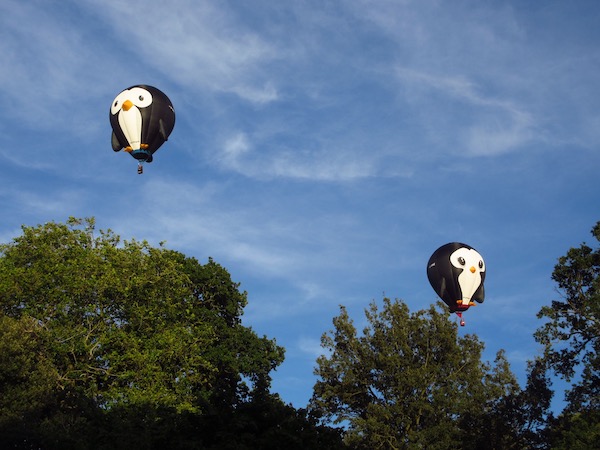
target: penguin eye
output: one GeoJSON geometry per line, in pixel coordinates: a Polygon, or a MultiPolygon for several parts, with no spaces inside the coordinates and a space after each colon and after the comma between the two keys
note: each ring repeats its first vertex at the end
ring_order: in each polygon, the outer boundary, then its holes
{"type": "Polygon", "coordinates": [[[111,114],[114,115],[118,113],[121,107],[122,103],[126,100],[128,95],[127,92],[128,91],[124,91],[120,93],[114,98],[112,105],[111,103],[111,114]]]}
{"type": "Polygon", "coordinates": [[[483,262],[481,259],[479,262],[479,268],[482,269],[483,267],[483,262]]]}
{"type": "Polygon", "coordinates": [[[133,102],[136,107],[140,108],[144,108],[150,106],[152,102],[153,98],[151,93],[147,90],[143,88],[138,86],[132,88],[128,91],[130,96],[131,101],[133,102]]]}
{"type": "Polygon", "coordinates": [[[465,261],[466,262],[464,258],[464,256],[463,258],[462,256],[458,258],[458,261],[460,265],[465,265],[465,261]]]}

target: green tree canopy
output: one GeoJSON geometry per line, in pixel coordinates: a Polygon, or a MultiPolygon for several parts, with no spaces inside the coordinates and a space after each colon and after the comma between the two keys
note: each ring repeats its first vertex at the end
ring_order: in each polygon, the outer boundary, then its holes
{"type": "Polygon", "coordinates": [[[445,308],[439,304],[412,314],[404,302],[385,299],[381,311],[374,301],[366,312],[367,325],[360,336],[345,308],[341,307],[340,315],[333,319],[334,330],[323,335],[322,344],[326,353],[317,360],[316,374],[319,378],[315,386],[311,405],[314,411],[327,419],[347,426],[346,441],[352,448],[377,449],[453,449],[511,448],[506,442],[516,443],[516,431],[510,422],[497,422],[506,411],[502,402],[519,394],[519,387],[502,352],[498,353],[494,367],[481,361],[483,345],[475,335],[458,336],[456,324],[450,320],[445,308]]]}
{"type": "MultiPolygon", "coordinates": [[[[551,277],[557,284],[563,299],[552,301],[551,306],[544,306],[537,316],[548,321],[534,333],[536,340],[545,346],[544,360],[554,372],[570,382],[580,369],[580,380],[574,384],[567,398],[573,410],[577,410],[584,406],[589,406],[596,409],[600,407],[600,247],[594,249],[584,243],[579,248],[571,248],[565,256],[560,257],[551,277]]],[[[600,242],[600,222],[591,230],[594,238],[600,242]]]]}
{"type": "Polygon", "coordinates": [[[171,439],[161,448],[178,448],[172,431],[190,437],[202,448],[218,445],[217,428],[225,424],[243,405],[260,397],[265,405],[278,399],[269,395],[270,372],[282,362],[284,350],[271,339],[260,337],[250,328],[240,324],[247,298],[225,269],[210,259],[203,266],[195,259],[162,247],[156,248],[143,241],[123,241],[111,231],[96,233],[93,220],[70,219],[66,224],[52,223],[23,229],[22,235],[0,247],[0,432],[5,442],[27,448],[102,448],[103,438],[107,441],[105,448],[159,448],[161,439],[171,439]]]}
{"type": "MultiPolygon", "coordinates": [[[[556,282],[561,299],[552,301],[550,306],[543,307],[537,315],[546,322],[534,333],[536,341],[544,345],[544,353],[540,361],[546,368],[571,384],[566,396],[567,406],[559,418],[554,421],[551,432],[554,448],[592,448],[587,445],[596,445],[600,434],[600,258],[600,245],[594,248],[584,243],[579,247],[569,249],[566,255],[559,258],[552,274],[552,279],[556,282]]],[[[592,229],[592,234],[596,240],[600,242],[600,221],[592,229]]]]}

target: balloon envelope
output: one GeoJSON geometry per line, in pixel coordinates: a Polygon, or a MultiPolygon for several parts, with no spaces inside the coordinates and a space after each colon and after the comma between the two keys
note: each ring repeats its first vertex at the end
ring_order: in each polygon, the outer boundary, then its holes
{"type": "Polygon", "coordinates": [[[461,312],[467,310],[476,301],[480,303],[484,302],[484,283],[486,271],[485,263],[481,255],[473,248],[463,243],[453,242],[442,246],[435,251],[430,258],[427,265],[427,275],[430,283],[437,294],[448,306],[452,312],[461,312]]]}
{"type": "Polygon", "coordinates": [[[174,128],[175,120],[175,114],[173,106],[169,98],[161,91],[154,87],[146,85],[136,85],[125,89],[116,96],[111,105],[109,116],[112,131],[112,146],[114,151],[125,150],[140,162],[151,162],[154,154],[168,138],[174,128]]]}

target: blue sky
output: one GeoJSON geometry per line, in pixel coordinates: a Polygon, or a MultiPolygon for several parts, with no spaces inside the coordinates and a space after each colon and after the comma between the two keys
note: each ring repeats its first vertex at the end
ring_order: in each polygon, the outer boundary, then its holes
{"type": "Polygon", "coordinates": [[[94,215],[100,229],[111,228],[123,237],[159,242],[205,262],[210,256],[225,267],[250,297],[243,322],[287,348],[285,363],[274,373],[273,391],[299,408],[307,404],[315,379],[313,373],[321,334],[330,329],[342,303],[361,329],[364,308],[384,295],[405,300],[413,312],[427,307],[437,299],[426,278],[426,263],[435,249],[454,240],[472,245],[486,258],[486,302],[468,311],[462,333],[475,333],[486,343],[486,359],[505,348],[514,372],[523,380],[526,362],[540,351],[531,334],[541,325],[535,314],[559,295],[550,277],[557,258],[582,242],[594,243],[589,231],[600,217],[600,88],[600,3],[593,1],[566,2],[393,0],[313,1],[223,1],[173,0],[167,3],[151,0],[3,0],[0,4],[0,209],[0,242],[7,242],[20,234],[20,226],[94,215]],[[131,156],[111,151],[108,112],[113,99],[124,87],[148,83],[164,91],[173,102],[178,117],[173,133],[141,177],[131,156]]]}

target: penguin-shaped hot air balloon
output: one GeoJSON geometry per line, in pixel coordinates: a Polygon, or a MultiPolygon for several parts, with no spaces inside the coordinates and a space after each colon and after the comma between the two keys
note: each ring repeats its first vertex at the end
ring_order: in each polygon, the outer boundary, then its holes
{"type": "Polygon", "coordinates": [[[430,258],[427,267],[427,275],[430,283],[437,294],[449,307],[451,312],[455,312],[461,319],[461,325],[465,325],[462,319],[462,313],[475,304],[474,300],[481,304],[484,300],[484,283],[486,271],[485,263],[481,255],[474,248],[462,243],[453,242],[443,245],[434,252],[430,258]]]}
{"type": "Polygon", "coordinates": [[[146,85],[137,85],[127,88],[118,94],[111,105],[109,118],[112,129],[112,148],[116,152],[122,149],[131,154],[138,162],[138,173],[142,173],[142,162],[152,162],[154,154],[168,138],[174,128],[175,120],[175,114],[173,106],[169,98],[161,91],[154,87],[146,85]]]}

